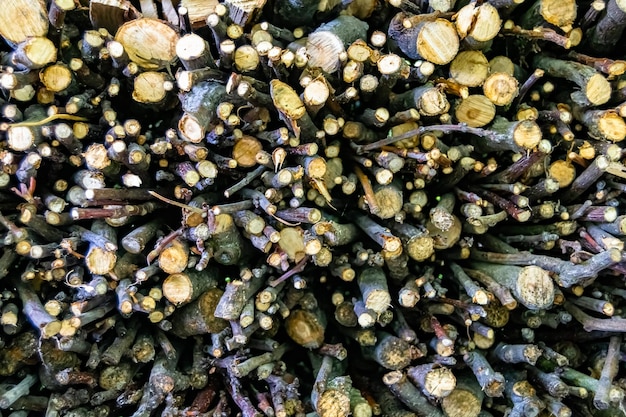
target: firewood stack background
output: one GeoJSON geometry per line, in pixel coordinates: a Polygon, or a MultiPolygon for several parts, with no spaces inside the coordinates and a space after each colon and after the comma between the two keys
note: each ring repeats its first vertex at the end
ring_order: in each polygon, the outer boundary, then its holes
{"type": "Polygon", "coordinates": [[[0,6],[1,63],[0,94],[0,410],[9,416],[277,416],[361,417],[624,416],[626,304],[625,206],[626,62],[623,51],[626,1],[520,0],[465,1],[443,0],[233,0],[222,3],[210,0],[3,0],[0,6]]]}

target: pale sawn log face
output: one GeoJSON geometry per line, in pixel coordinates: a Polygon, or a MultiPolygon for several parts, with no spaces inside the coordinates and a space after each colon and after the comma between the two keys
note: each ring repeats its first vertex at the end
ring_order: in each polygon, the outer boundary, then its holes
{"type": "Polygon", "coordinates": [[[0,373],[9,383],[0,394],[0,407],[29,410],[31,414],[105,415],[133,410],[132,416],[199,414],[300,416],[314,411],[320,416],[478,416],[481,412],[567,415],[580,407],[611,411],[624,400],[618,369],[624,297],[624,190],[625,87],[621,77],[626,66],[620,51],[626,15],[622,0],[584,4],[570,0],[498,1],[465,4],[443,1],[420,5],[404,0],[381,2],[250,1],[198,2],[95,0],[79,4],[69,0],[6,0],[0,7],[1,64],[0,73],[0,244],[0,373]]]}

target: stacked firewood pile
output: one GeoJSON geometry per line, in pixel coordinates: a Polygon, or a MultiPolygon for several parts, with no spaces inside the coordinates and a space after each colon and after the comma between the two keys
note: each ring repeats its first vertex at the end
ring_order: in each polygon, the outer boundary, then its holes
{"type": "Polygon", "coordinates": [[[0,4],[1,65],[0,72],[0,410],[9,416],[303,416],[336,417],[624,416],[626,304],[625,213],[626,62],[622,47],[626,16],[625,0],[490,0],[471,2],[407,0],[231,0],[220,4],[213,0],[3,0],[0,4]]]}

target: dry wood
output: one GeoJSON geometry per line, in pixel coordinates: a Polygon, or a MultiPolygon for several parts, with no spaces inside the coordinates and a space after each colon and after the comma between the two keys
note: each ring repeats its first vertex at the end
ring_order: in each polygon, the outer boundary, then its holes
{"type": "Polygon", "coordinates": [[[244,252],[243,241],[238,229],[236,227],[232,216],[226,213],[221,213],[215,216],[213,229],[210,242],[214,249],[213,254],[215,260],[222,265],[234,265],[239,261],[244,252]]]}
{"type": "Polygon", "coordinates": [[[302,134],[303,139],[307,140],[312,138],[317,130],[313,124],[304,104],[293,88],[287,84],[274,78],[270,83],[270,92],[274,105],[283,119],[294,134],[299,138],[302,134]]]}
{"type": "Polygon", "coordinates": [[[195,84],[187,94],[185,94],[181,101],[182,108],[185,112],[179,120],[178,127],[180,133],[192,143],[199,143],[205,136],[208,131],[208,126],[217,119],[216,110],[219,103],[222,102],[226,93],[224,85],[212,82],[200,82],[195,84]]]}
{"type": "Polygon", "coordinates": [[[587,127],[589,135],[594,138],[614,142],[620,142],[626,138],[626,123],[623,118],[613,110],[587,110],[579,117],[581,122],[587,127]]]}
{"type": "Polygon", "coordinates": [[[213,315],[217,304],[223,293],[223,291],[217,288],[212,288],[200,295],[196,300],[185,306],[177,310],[172,320],[173,323],[172,332],[180,337],[187,337],[200,334],[217,333],[227,327],[228,322],[213,315]]]}
{"type": "Polygon", "coordinates": [[[75,91],[75,82],[72,71],[65,64],[57,63],[47,67],[40,72],[39,76],[42,83],[48,91],[58,94],[73,94],[75,91]]]}
{"type": "Polygon", "coordinates": [[[163,296],[173,304],[177,306],[190,303],[202,294],[217,285],[217,270],[213,269],[205,269],[202,273],[190,270],[179,273],[170,274],[163,282],[162,287],[163,296]]]}
{"type": "Polygon", "coordinates": [[[253,46],[249,45],[243,45],[236,48],[234,52],[233,58],[235,67],[239,72],[252,74],[258,67],[260,63],[260,59],[259,54],[253,46]]]}
{"type": "Polygon", "coordinates": [[[167,108],[166,103],[169,93],[173,87],[173,82],[166,73],[153,71],[146,71],[138,75],[134,80],[132,95],[132,98],[139,103],[154,105],[159,105],[160,107],[167,108]]]}
{"type": "Polygon", "coordinates": [[[457,377],[457,383],[455,389],[446,397],[442,401],[442,408],[448,417],[477,417],[481,411],[484,394],[473,375],[465,373],[457,377]]]}
{"type": "Polygon", "coordinates": [[[588,33],[588,37],[586,41],[594,51],[604,52],[615,46],[616,40],[620,38],[626,25],[626,4],[620,0],[610,0],[605,3],[606,7],[605,12],[599,20],[596,26],[591,29],[588,33]]]}
{"type": "Polygon", "coordinates": [[[546,307],[552,305],[554,298],[554,285],[546,271],[538,267],[526,267],[527,269],[517,268],[519,269],[501,268],[494,265],[481,263],[471,264],[476,269],[487,274],[497,280],[497,282],[511,290],[519,302],[520,302],[530,309],[541,309],[546,307]]]}
{"type": "Polygon", "coordinates": [[[186,242],[179,238],[176,238],[171,242],[160,252],[158,259],[159,267],[165,272],[169,274],[175,274],[183,272],[187,266],[189,255],[189,250],[186,242]]]}
{"type": "Polygon", "coordinates": [[[57,57],[57,50],[54,44],[48,39],[44,37],[32,36],[19,43],[11,55],[11,63],[17,68],[31,70],[43,68],[46,65],[56,61],[57,57]]]}
{"type": "Polygon", "coordinates": [[[459,38],[453,24],[446,20],[429,15],[410,16],[402,11],[394,16],[390,23],[388,33],[389,37],[395,41],[402,52],[411,59],[424,59],[436,64],[443,65],[453,61],[459,49],[459,38]]]}
{"type": "Polygon", "coordinates": [[[49,23],[46,9],[45,2],[41,1],[19,0],[8,0],[0,10],[0,35],[9,42],[16,45],[25,41],[30,37],[45,37],[48,31],[49,23]]]}
{"type": "Polygon", "coordinates": [[[522,21],[525,27],[531,29],[542,24],[548,23],[561,28],[564,32],[568,32],[572,30],[572,26],[577,15],[577,5],[575,1],[568,0],[560,2],[553,0],[540,0],[535,2],[532,6],[522,17],[522,21]]]}
{"type": "Polygon", "coordinates": [[[556,160],[550,164],[549,171],[551,179],[552,178],[558,182],[560,188],[566,188],[575,180],[576,176],[576,170],[570,161],[564,160],[556,160]]]}
{"type": "Polygon", "coordinates": [[[471,3],[461,8],[457,13],[455,25],[461,39],[472,48],[481,49],[498,34],[502,23],[497,9],[489,3],[485,3],[478,5],[471,3]]]}
{"type": "Polygon", "coordinates": [[[190,71],[207,67],[215,67],[215,63],[211,54],[210,47],[207,41],[194,33],[182,36],[176,43],[176,54],[183,64],[186,70],[190,71]]]}
{"type": "Polygon", "coordinates": [[[262,150],[262,145],[260,141],[254,137],[245,135],[236,141],[232,149],[232,158],[236,160],[238,165],[245,168],[256,166],[256,154],[262,150]]]}
{"type": "Polygon", "coordinates": [[[289,336],[298,344],[306,348],[313,349],[320,347],[324,341],[325,327],[325,321],[319,312],[315,312],[299,309],[291,312],[285,323],[286,330],[289,336]]]}
{"type": "Polygon", "coordinates": [[[370,309],[377,314],[379,314],[388,309],[391,302],[391,298],[387,286],[384,272],[378,268],[367,268],[359,274],[357,280],[366,308],[370,309]]]}
{"type": "Polygon", "coordinates": [[[428,363],[407,368],[407,373],[410,379],[422,389],[422,392],[428,396],[441,399],[446,397],[452,393],[456,386],[456,378],[449,368],[443,366],[439,366],[433,363],[428,363]]]}
{"type": "Polygon", "coordinates": [[[321,26],[308,36],[307,40],[306,49],[309,56],[308,65],[312,67],[317,67],[328,73],[332,73],[338,70],[341,62],[340,59],[341,55],[346,54],[346,48],[351,44],[358,39],[366,39],[366,33],[368,26],[366,23],[352,16],[343,15],[321,26]]]}
{"type": "Polygon", "coordinates": [[[472,127],[481,127],[490,123],[494,118],[496,114],[496,108],[493,102],[483,95],[474,94],[476,95],[471,95],[461,101],[456,107],[455,112],[455,116],[458,121],[472,127]]]}
{"type": "Polygon", "coordinates": [[[491,74],[485,81],[483,85],[483,94],[496,105],[499,106],[506,106],[512,103],[517,96],[519,91],[517,79],[510,74],[503,72],[494,72],[492,67],[491,74]]]}
{"type": "Polygon", "coordinates": [[[171,64],[176,57],[176,47],[179,37],[176,31],[164,22],[156,19],[143,18],[133,20],[122,25],[116,33],[115,40],[121,44],[131,60],[142,68],[153,70],[161,69],[171,64]]]}
{"type": "MultiPolygon", "coordinates": [[[[390,95],[389,111],[396,112],[414,108],[418,110],[421,115],[426,116],[437,116],[447,112],[450,106],[446,96],[440,89],[430,84],[424,85],[400,94],[394,94],[390,95]]],[[[403,128],[397,126],[395,128],[400,130],[403,128]]]]}
{"type": "Polygon", "coordinates": [[[462,51],[454,58],[450,64],[450,77],[457,82],[470,87],[474,87],[482,85],[489,73],[489,64],[484,54],[480,51],[462,51]]]}
{"type": "MultiPolygon", "coordinates": [[[[614,369],[621,341],[607,333],[626,329],[622,317],[625,221],[619,216],[626,173],[623,148],[626,91],[619,48],[626,17],[617,1],[536,0],[516,10],[522,0],[470,2],[353,1],[233,0],[226,3],[165,0],[33,0],[0,29],[5,45],[0,71],[0,128],[7,142],[0,152],[0,278],[9,279],[1,289],[0,373],[12,385],[0,386],[0,405],[11,403],[15,414],[91,416],[128,408],[135,415],[241,415],[245,417],[304,415],[370,417],[374,414],[395,417],[553,414],[567,417],[575,405],[585,416],[612,412],[625,396],[614,369]],[[42,17],[47,12],[46,32],[16,42],[8,38],[42,17]],[[33,370],[39,370],[38,396],[25,393],[33,370]],[[307,364],[297,358],[306,349],[318,349],[307,364]],[[594,391],[595,403],[578,400],[594,391]]],[[[22,2],[9,0],[0,19],[22,2]]]]}
{"type": "Polygon", "coordinates": [[[435,407],[429,403],[427,399],[407,378],[406,374],[399,371],[393,371],[383,375],[383,382],[387,385],[397,398],[411,410],[419,413],[422,415],[432,417],[442,416],[442,413],[435,407]]]}

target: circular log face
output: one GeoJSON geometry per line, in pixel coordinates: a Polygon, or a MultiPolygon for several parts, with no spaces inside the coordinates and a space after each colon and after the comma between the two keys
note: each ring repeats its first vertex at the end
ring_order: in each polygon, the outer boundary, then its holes
{"type": "Polygon", "coordinates": [[[590,78],[586,86],[585,93],[589,102],[595,105],[599,105],[604,104],[609,101],[611,93],[611,87],[607,80],[600,74],[596,74],[590,78]]]}
{"type": "Polygon", "coordinates": [[[482,95],[471,95],[461,102],[456,108],[455,115],[458,121],[464,123],[472,127],[479,127],[484,126],[491,122],[495,116],[496,110],[495,106],[489,99],[482,95]]]}
{"type": "Polygon", "coordinates": [[[143,18],[128,22],[120,27],[116,34],[115,39],[123,45],[131,60],[143,68],[153,70],[159,69],[166,66],[176,58],[176,46],[179,36],[177,32],[168,25],[160,20],[143,18]]]}
{"type": "Polygon", "coordinates": [[[435,21],[425,23],[416,40],[417,44],[417,50],[420,56],[429,61],[435,64],[444,65],[452,61],[458,52],[459,46],[459,41],[458,36],[454,27],[451,23],[443,19],[436,19],[435,21]]]}
{"type": "Polygon", "coordinates": [[[552,304],[554,300],[554,285],[552,279],[546,271],[536,266],[527,266],[521,271],[517,285],[515,290],[520,300],[530,309],[537,309],[537,310],[549,308],[552,304]]]}
{"type": "Polygon", "coordinates": [[[45,7],[44,2],[29,0],[7,0],[2,2],[2,7],[0,7],[0,35],[8,41],[16,44],[25,41],[27,38],[35,36],[45,36],[48,31],[49,24],[45,7]]]}
{"type": "Polygon", "coordinates": [[[0,376],[11,383],[0,395],[0,408],[80,416],[124,408],[138,415],[218,414],[252,416],[270,415],[478,417],[490,412],[564,416],[587,393],[588,415],[614,415],[625,393],[617,370],[626,331],[624,245],[626,241],[626,56],[622,48],[626,0],[490,0],[484,1],[428,0],[428,6],[408,0],[0,0],[0,350],[0,376]]]}

